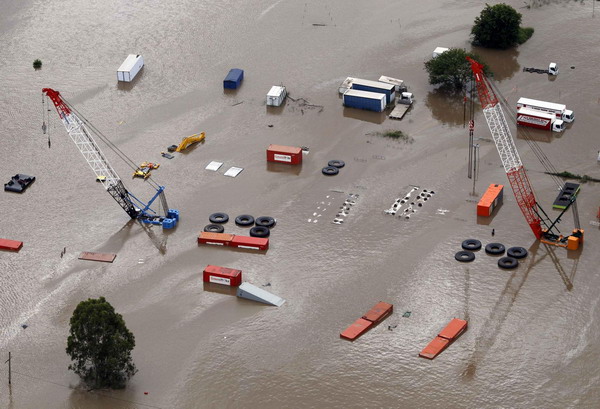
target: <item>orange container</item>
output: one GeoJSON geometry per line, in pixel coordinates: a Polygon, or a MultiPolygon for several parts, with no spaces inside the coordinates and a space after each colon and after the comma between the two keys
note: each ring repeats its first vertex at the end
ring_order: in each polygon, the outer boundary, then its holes
{"type": "Polygon", "coordinates": [[[468,324],[467,321],[455,318],[437,335],[440,337],[445,338],[449,340],[453,340],[456,338],[466,330],[468,324]]]}
{"type": "Polygon", "coordinates": [[[203,281],[213,283],[225,285],[230,286],[238,286],[241,284],[242,276],[242,271],[237,269],[233,269],[219,266],[211,265],[207,265],[203,272],[203,281]]]}
{"type": "Polygon", "coordinates": [[[270,144],[267,150],[267,161],[272,162],[284,163],[291,164],[300,164],[302,161],[302,149],[298,147],[285,146],[270,144]]]}
{"type": "Polygon", "coordinates": [[[462,334],[467,328],[468,323],[464,320],[454,318],[420,353],[419,356],[429,359],[433,359],[462,334]]]}
{"type": "Polygon", "coordinates": [[[438,355],[449,345],[450,341],[447,339],[438,336],[431,341],[420,353],[419,356],[425,358],[430,359],[434,359],[438,355]]]}
{"type": "Polygon", "coordinates": [[[221,233],[201,232],[198,238],[198,244],[209,244],[225,246],[229,244],[234,238],[235,236],[231,234],[221,233]]]}
{"type": "Polygon", "coordinates": [[[366,320],[361,317],[350,326],[341,333],[340,332],[340,337],[348,340],[353,341],[369,330],[374,324],[370,321],[366,320]]]}
{"type": "Polygon", "coordinates": [[[269,246],[269,238],[263,238],[243,236],[236,235],[228,244],[233,247],[250,249],[257,250],[267,250],[269,246]]]}
{"type": "Polygon", "coordinates": [[[21,249],[23,245],[23,242],[14,240],[6,239],[0,239],[0,249],[6,250],[17,251],[21,249]]]}
{"type": "Polygon", "coordinates": [[[392,314],[393,310],[393,305],[385,302],[380,302],[377,304],[362,317],[364,319],[373,322],[374,324],[378,324],[390,315],[392,314]]]}
{"type": "Polygon", "coordinates": [[[477,216],[490,216],[495,208],[502,203],[503,197],[503,185],[491,184],[480,200],[477,206],[477,216]]]}

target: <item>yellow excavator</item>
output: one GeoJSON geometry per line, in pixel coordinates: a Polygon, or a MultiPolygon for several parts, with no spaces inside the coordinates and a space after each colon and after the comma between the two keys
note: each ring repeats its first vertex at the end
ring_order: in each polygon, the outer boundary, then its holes
{"type": "Polygon", "coordinates": [[[200,134],[196,134],[183,138],[180,144],[178,145],[172,145],[168,147],[168,151],[171,152],[180,152],[184,150],[190,145],[199,142],[203,141],[205,137],[205,133],[201,132],[200,134]]]}

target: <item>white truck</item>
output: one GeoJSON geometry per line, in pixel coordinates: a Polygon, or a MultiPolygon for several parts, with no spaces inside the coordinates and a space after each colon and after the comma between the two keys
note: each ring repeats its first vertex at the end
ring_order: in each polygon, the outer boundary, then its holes
{"type": "Polygon", "coordinates": [[[530,108],[520,108],[517,113],[517,125],[532,127],[540,129],[549,130],[556,132],[562,132],[564,129],[564,121],[557,118],[554,114],[530,108]]]}
{"type": "Polygon", "coordinates": [[[564,121],[569,123],[574,121],[574,114],[572,110],[567,110],[565,105],[543,101],[526,98],[520,98],[517,103],[517,111],[519,111],[523,108],[534,109],[534,110],[546,112],[555,115],[557,119],[560,119],[564,121]]]}

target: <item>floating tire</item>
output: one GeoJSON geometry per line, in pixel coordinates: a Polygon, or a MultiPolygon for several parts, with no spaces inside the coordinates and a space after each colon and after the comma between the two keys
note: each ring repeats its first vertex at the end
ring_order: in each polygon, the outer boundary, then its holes
{"type": "Polygon", "coordinates": [[[521,247],[512,247],[507,250],[507,256],[517,259],[521,259],[527,257],[528,253],[528,252],[525,248],[521,247]]]}
{"type": "Polygon", "coordinates": [[[518,260],[512,257],[503,257],[498,260],[498,265],[500,268],[507,269],[512,269],[517,268],[519,264],[518,260]]]}
{"type": "Polygon", "coordinates": [[[241,215],[237,217],[236,216],[235,223],[236,225],[244,227],[251,226],[254,224],[255,220],[253,216],[249,215],[241,215]]]}
{"type": "Polygon", "coordinates": [[[473,239],[468,239],[463,241],[461,247],[465,250],[473,251],[480,250],[482,246],[481,242],[479,240],[473,239]]]}
{"type": "Polygon", "coordinates": [[[474,260],[476,255],[472,252],[463,250],[464,251],[460,251],[455,254],[455,258],[457,261],[464,262],[470,262],[474,260]]]}
{"type": "Polygon", "coordinates": [[[262,216],[257,218],[256,217],[255,222],[256,226],[260,226],[269,228],[269,229],[275,226],[276,222],[274,218],[266,216],[262,216]]]}
{"type": "Polygon", "coordinates": [[[485,250],[486,253],[492,255],[499,255],[504,254],[505,250],[505,246],[503,244],[499,243],[490,243],[486,245],[485,250]]]}
{"type": "Polygon", "coordinates": [[[251,228],[249,232],[250,236],[254,237],[263,238],[269,237],[270,233],[270,229],[268,227],[260,226],[255,226],[251,228]]]}
{"type": "Polygon", "coordinates": [[[339,169],[337,167],[331,166],[327,166],[322,169],[322,173],[325,175],[330,176],[336,175],[339,173],[339,169]]]}
{"type": "Polygon", "coordinates": [[[218,224],[210,224],[204,227],[204,232],[218,233],[222,233],[224,232],[224,228],[222,225],[218,224]]]}
{"type": "Polygon", "coordinates": [[[209,221],[214,224],[219,224],[228,222],[229,218],[230,217],[226,214],[221,212],[216,212],[218,213],[214,213],[209,216],[209,221]]]}
{"type": "Polygon", "coordinates": [[[331,167],[342,168],[345,166],[345,162],[341,160],[331,160],[328,162],[328,166],[331,167]]]}

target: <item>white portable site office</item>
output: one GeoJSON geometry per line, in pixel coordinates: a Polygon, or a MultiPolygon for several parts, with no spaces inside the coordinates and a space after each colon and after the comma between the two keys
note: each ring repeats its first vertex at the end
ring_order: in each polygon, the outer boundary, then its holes
{"type": "Polygon", "coordinates": [[[286,96],[286,88],[283,86],[272,86],[269,92],[268,92],[266,101],[268,106],[280,106],[286,96]]]}
{"type": "Polygon", "coordinates": [[[131,82],[139,72],[144,65],[143,59],[141,55],[129,54],[128,56],[118,69],[117,73],[117,77],[118,81],[131,82]]]}

